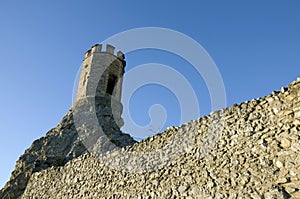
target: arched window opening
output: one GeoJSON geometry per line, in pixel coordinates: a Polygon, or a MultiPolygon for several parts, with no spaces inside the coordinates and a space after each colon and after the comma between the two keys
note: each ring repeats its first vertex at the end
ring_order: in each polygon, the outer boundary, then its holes
{"type": "Polygon", "coordinates": [[[108,81],[107,84],[106,93],[110,94],[111,96],[112,94],[117,81],[117,77],[114,75],[109,75],[108,81]]]}

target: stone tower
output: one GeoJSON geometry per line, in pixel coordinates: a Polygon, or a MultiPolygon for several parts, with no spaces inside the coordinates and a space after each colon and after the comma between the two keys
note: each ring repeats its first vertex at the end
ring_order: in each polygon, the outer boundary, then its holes
{"type": "Polygon", "coordinates": [[[90,51],[86,51],[82,66],[82,71],[78,88],[77,98],[75,103],[70,110],[56,127],[52,129],[44,136],[33,143],[18,160],[15,169],[12,174],[11,178],[0,192],[0,199],[19,198],[21,197],[27,185],[29,179],[32,174],[52,167],[59,167],[64,165],[71,160],[89,151],[91,154],[100,155],[117,148],[133,144],[136,142],[129,135],[121,132],[120,128],[123,124],[121,117],[122,111],[121,96],[122,78],[125,66],[124,55],[120,52],[114,55],[114,47],[110,45],[106,45],[106,51],[102,51],[102,45],[93,45],[90,51]]]}
{"type": "Polygon", "coordinates": [[[77,99],[85,97],[95,97],[93,96],[103,97],[112,96],[116,100],[120,102],[121,98],[122,77],[123,77],[125,65],[126,65],[125,58],[124,54],[119,50],[116,55],[114,54],[115,48],[110,45],[106,45],[106,51],[102,50],[102,44],[96,44],[89,50],[85,54],[82,66],[82,70],[78,87],[77,99]],[[97,88],[93,87],[97,84],[97,88]],[[99,82],[99,77],[101,77],[99,82]]]}
{"type": "MultiPolygon", "coordinates": [[[[134,140],[127,134],[122,133],[120,130],[124,123],[121,117],[123,108],[121,102],[122,80],[126,63],[124,54],[120,51],[115,54],[115,48],[110,45],[106,45],[106,50],[102,49],[102,44],[97,44],[85,53],[80,77],[76,99],[77,104],[87,104],[92,104],[95,108],[97,119],[106,138],[111,142],[120,147],[134,144],[134,140]],[[80,101],[84,102],[86,103],[81,103],[80,101]]],[[[93,142],[98,142],[97,148],[101,148],[104,142],[103,137],[100,136],[101,142],[98,137],[92,136],[92,140],[87,141],[88,143],[93,142]]],[[[86,131],[90,131],[90,129],[95,129],[95,124],[88,124],[89,127],[85,124],[86,131]]],[[[81,118],[86,117],[91,117],[86,115],[87,116],[80,116],[81,118]]]]}

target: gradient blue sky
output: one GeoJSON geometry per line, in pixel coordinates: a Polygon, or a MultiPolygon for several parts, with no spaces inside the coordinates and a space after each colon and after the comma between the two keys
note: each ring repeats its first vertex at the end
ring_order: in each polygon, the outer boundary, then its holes
{"type": "MultiPolygon", "coordinates": [[[[0,188],[8,180],[18,158],[31,144],[34,140],[44,135],[47,131],[56,126],[61,119],[72,105],[72,90],[76,74],[83,58],[83,53],[93,45],[117,33],[134,28],[150,26],[169,28],[184,33],[199,42],[207,51],[218,66],[223,79],[227,95],[227,105],[238,103],[268,94],[274,90],[278,90],[300,76],[300,11],[300,2],[295,0],[285,1],[263,1],[259,0],[245,1],[159,1],[155,0],[149,1],[46,1],[30,0],[26,1],[2,0],[0,4],[0,56],[1,60],[0,75],[0,88],[1,92],[0,105],[0,136],[0,188]]],[[[127,70],[139,64],[154,62],[166,64],[175,68],[190,78],[193,86],[197,91],[202,115],[210,112],[209,94],[201,77],[196,77],[193,71],[185,61],[171,54],[159,51],[147,50],[141,52],[134,52],[127,55],[127,70]]],[[[166,106],[167,111],[171,111],[166,125],[178,125],[179,111],[173,108],[177,103],[176,98],[173,94],[159,86],[150,86],[140,90],[134,96],[130,109],[138,124],[145,124],[149,121],[148,114],[148,107],[154,103],[160,103],[166,106]]]]}

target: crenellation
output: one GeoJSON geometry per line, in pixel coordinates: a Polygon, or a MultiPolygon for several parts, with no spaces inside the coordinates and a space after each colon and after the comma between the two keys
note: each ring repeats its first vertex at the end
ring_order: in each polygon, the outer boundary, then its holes
{"type": "Polygon", "coordinates": [[[118,52],[117,50],[117,57],[123,60],[125,59],[125,56],[123,52],[119,50],[118,52]]]}
{"type": "Polygon", "coordinates": [[[103,46],[102,44],[97,44],[93,45],[91,49],[90,49],[85,52],[84,59],[85,59],[91,55],[95,53],[100,53],[104,54],[106,53],[110,54],[119,59],[125,62],[124,59],[125,61],[125,56],[123,52],[119,50],[118,50],[116,54],[115,51],[115,47],[109,44],[106,45],[106,49],[104,51],[103,46]]]}
{"type": "Polygon", "coordinates": [[[91,55],[91,50],[89,50],[85,52],[85,54],[84,58],[86,58],[91,55]]]}
{"type": "Polygon", "coordinates": [[[102,44],[96,44],[92,47],[91,52],[94,53],[101,53],[102,51],[102,44]]]}
{"type": "Polygon", "coordinates": [[[112,54],[114,54],[115,47],[111,45],[107,44],[106,47],[106,52],[112,54]]]}

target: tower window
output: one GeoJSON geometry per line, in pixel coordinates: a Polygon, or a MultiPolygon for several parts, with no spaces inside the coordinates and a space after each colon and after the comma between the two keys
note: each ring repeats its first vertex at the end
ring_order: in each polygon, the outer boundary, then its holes
{"type": "Polygon", "coordinates": [[[117,81],[117,77],[113,75],[109,75],[109,76],[107,84],[106,93],[110,94],[111,95],[112,95],[115,85],[117,81]]]}

